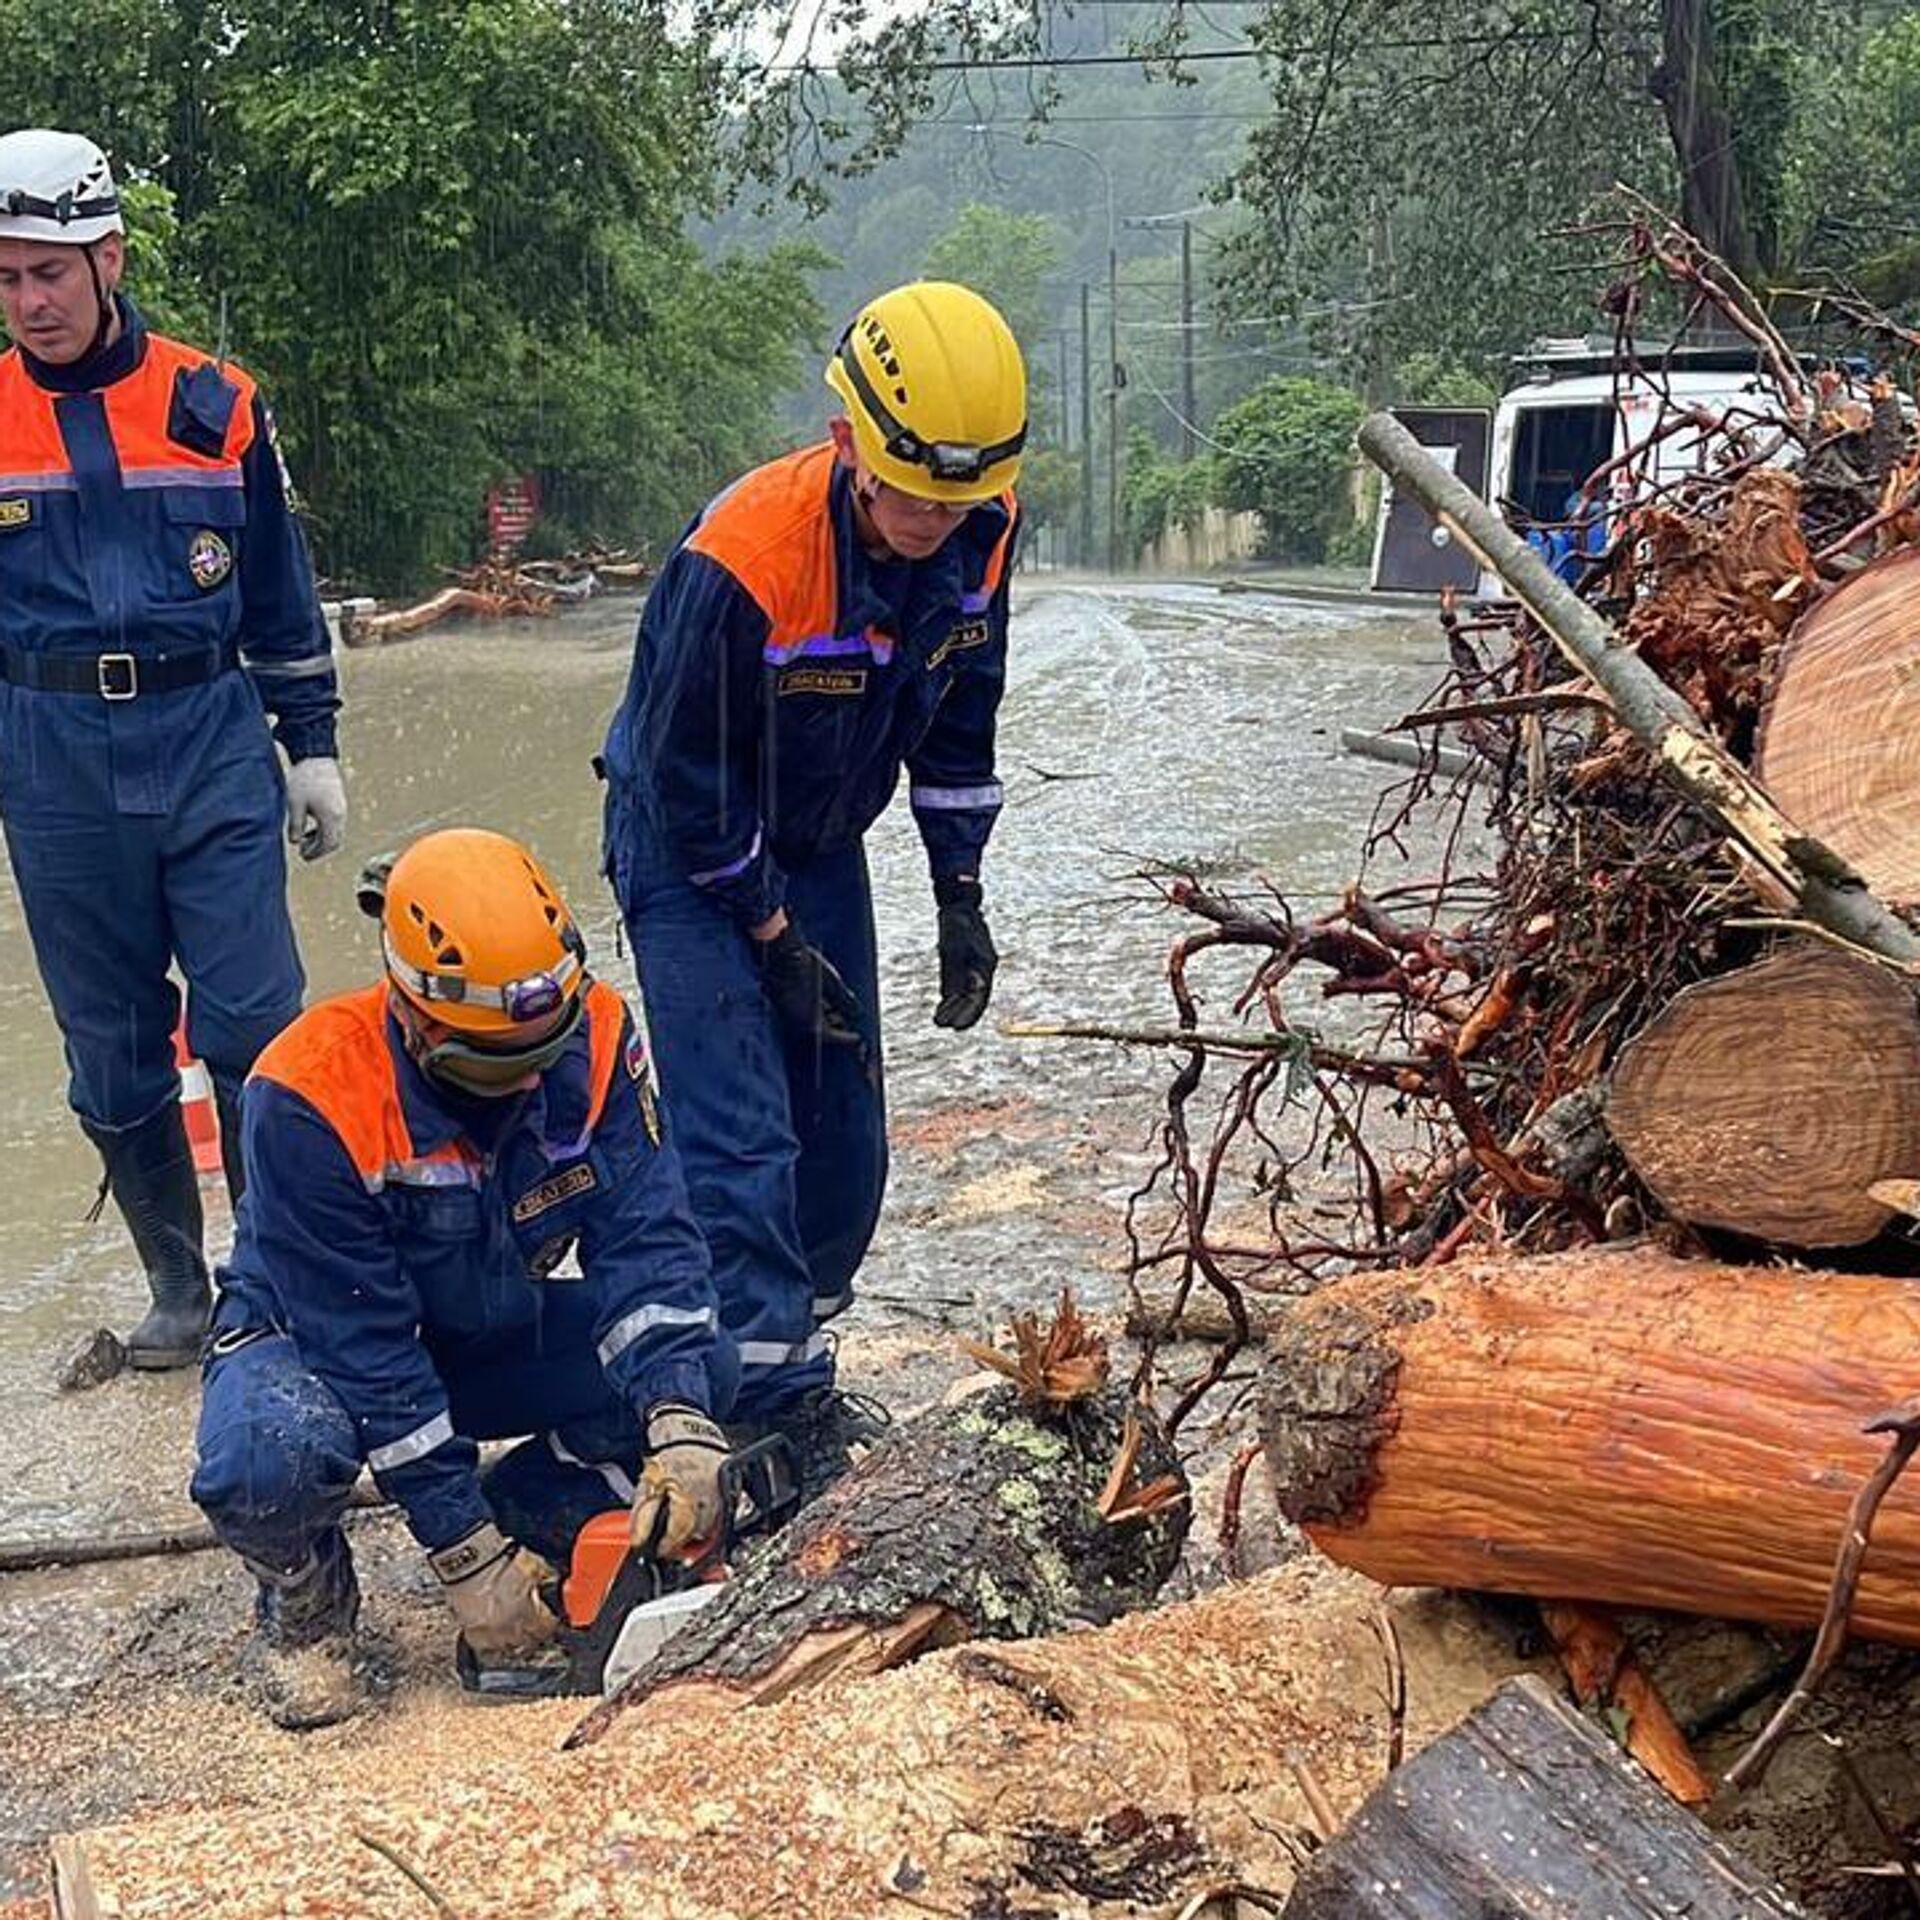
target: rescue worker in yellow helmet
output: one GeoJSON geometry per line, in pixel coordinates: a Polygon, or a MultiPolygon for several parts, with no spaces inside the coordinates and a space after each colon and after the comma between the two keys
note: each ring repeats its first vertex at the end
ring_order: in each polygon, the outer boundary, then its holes
{"type": "Polygon", "coordinates": [[[289,1727],[320,1724],[352,1711],[357,1582],[339,1518],[363,1462],[400,1509],[440,1579],[470,1650],[483,1659],[537,1649],[556,1634],[534,1554],[563,1563],[579,1525],[623,1499],[633,1503],[635,1539],[666,1553],[719,1530],[733,1358],[718,1323],[705,1246],[688,1210],[679,1162],[663,1133],[645,1034],[615,989],[591,978],[583,939],[553,879],[526,848],[498,833],[453,828],[420,839],[393,864],[380,899],[385,979],[306,1010],[259,1058],[245,1100],[246,1191],[205,1372],[193,1497],[258,1580],[254,1669],[268,1711],[289,1727]],[[481,1476],[476,1440],[534,1434],[481,1476]],[[555,1271],[577,1253],[577,1276],[555,1271]]]}
{"type": "Polygon", "coordinates": [[[1023,357],[1001,314],[966,286],[918,281],[871,300],[844,331],[825,373],[843,408],[825,439],[747,474],[701,511],[664,565],[641,618],[630,682],[607,741],[607,859],[656,1019],[661,1074],[696,1212],[711,1248],[722,1317],[740,1347],[742,1419],[785,1431],[803,1458],[809,1491],[838,1468],[868,1420],[836,1393],[824,1324],[846,1307],[878,1214],[887,1168],[875,936],[862,836],[893,797],[904,765],[938,910],[938,1026],[968,1029],[987,1008],[998,958],[983,912],[981,860],[1001,804],[994,736],[1006,665],[1009,578],[1018,517],[1013,491],[1028,425],[1023,357]]]}

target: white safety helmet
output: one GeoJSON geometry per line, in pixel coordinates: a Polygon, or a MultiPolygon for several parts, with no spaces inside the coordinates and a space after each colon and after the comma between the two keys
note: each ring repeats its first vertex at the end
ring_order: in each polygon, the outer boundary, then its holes
{"type": "Polygon", "coordinates": [[[105,152],[83,135],[32,127],[0,135],[0,237],[84,246],[125,230],[116,188],[105,152]]]}

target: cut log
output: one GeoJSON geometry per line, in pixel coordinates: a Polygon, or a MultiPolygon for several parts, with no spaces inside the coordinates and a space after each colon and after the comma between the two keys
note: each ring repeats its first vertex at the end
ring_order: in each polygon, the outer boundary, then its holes
{"type": "Polygon", "coordinates": [[[1506,1920],[1671,1920],[1786,1920],[1804,1913],[1781,1889],[1743,1862],[1624,1758],[1606,1737],[1530,1676],[1508,1682],[1492,1699],[1393,1775],[1303,1871],[1284,1910],[1284,1920],[1479,1920],[1494,1913],[1506,1920]]]}
{"type": "Polygon", "coordinates": [[[1607,1124],[1638,1175],[1672,1214],[1688,1223],[1724,1228],[1793,1247],[1839,1247],[1873,1239],[1893,1214],[1869,1189],[1880,1180],[1920,1175],[1920,1000],[1888,970],[1820,943],[1798,941],[1748,967],[1681,991],[1623,1052],[1608,1092],[1607,1124]]]}
{"type": "Polygon", "coordinates": [[[1154,1417],[1112,1385],[1056,1410],[1036,1410],[1011,1385],[994,1387],[895,1427],[854,1469],[747,1559],[721,1592],[577,1728],[568,1745],[592,1745],[632,1706],[668,1686],[716,1681],[763,1703],[836,1675],[878,1671],[935,1645],[1050,1633],[1077,1619],[1105,1623],[1151,1599],[1177,1564],[1190,1519],[1184,1472],[1154,1417]],[[1117,1517],[1109,1482],[1130,1446],[1129,1488],[1160,1483],[1162,1494],[1135,1518],[1117,1517]]]}
{"type": "MultiPolygon", "coordinates": [[[[1489,1260],[1342,1281],[1271,1315],[1261,1394],[1261,1432],[1281,1511],[1331,1557],[1386,1584],[1459,1587],[1667,1609],[1802,1628],[1820,1621],[1851,1497],[1885,1452],[1861,1427],[1911,1390],[1920,1337],[1920,1288],[1902,1280],[1682,1262],[1648,1248],[1590,1249],[1533,1262],[1489,1260]]],[[[1920,1646],[1920,1481],[1895,1486],[1876,1525],[1851,1624],[1858,1634],[1920,1646]]]]}
{"type": "Polygon", "coordinates": [[[1920,814],[1913,801],[1920,784],[1920,551],[1908,549],[1878,560],[1830,592],[1801,619],[1781,651],[1755,762],[1760,778],[1785,812],[1857,869],[1877,893],[1897,903],[1920,901],[1920,814]]]}

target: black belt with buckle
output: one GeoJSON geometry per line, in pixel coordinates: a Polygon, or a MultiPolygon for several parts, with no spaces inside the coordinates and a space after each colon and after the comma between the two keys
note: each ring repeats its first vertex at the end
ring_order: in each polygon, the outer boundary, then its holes
{"type": "Polygon", "coordinates": [[[236,654],[218,647],[139,654],[124,652],[89,654],[57,652],[26,652],[0,647],[0,680],[34,690],[93,696],[113,704],[205,683],[238,664],[236,654]]]}

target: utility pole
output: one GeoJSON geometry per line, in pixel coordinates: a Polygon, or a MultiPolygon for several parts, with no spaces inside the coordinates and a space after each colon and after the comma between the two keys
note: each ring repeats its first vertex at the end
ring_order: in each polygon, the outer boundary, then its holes
{"type": "Polygon", "coordinates": [[[1079,564],[1084,567],[1091,566],[1094,554],[1093,509],[1094,470],[1091,425],[1091,366],[1090,287],[1084,280],[1081,287],[1080,316],[1080,348],[1081,480],[1079,564]]]}
{"type": "Polygon", "coordinates": [[[1071,410],[1069,379],[1069,346],[1067,329],[1063,327],[1057,329],[1059,364],[1060,444],[1062,451],[1070,451],[1072,447],[1071,410]]]}
{"type": "Polygon", "coordinates": [[[1108,489],[1107,568],[1111,574],[1120,571],[1120,463],[1119,430],[1120,390],[1124,377],[1119,355],[1117,327],[1117,249],[1110,240],[1108,255],[1108,332],[1109,374],[1107,390],[1108,467],[1108,489]]]}
{"type": "Polygon", "coordinates": [[[1194,312],[1192,274],[1192,232],[1190,220],[1182,218],[1181,225],[1181,331],[1183,361],[1182,370],[1182,453],[1186,460],[1192,460],[1198,452],[1196,432],[1197,410],[1195,383],[1194,312]]]}

